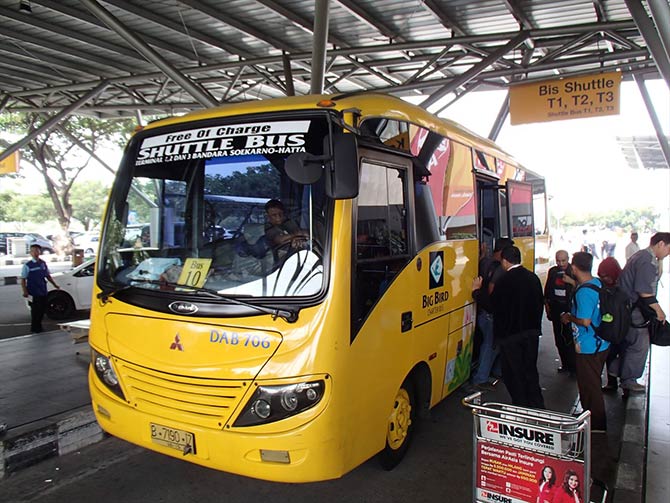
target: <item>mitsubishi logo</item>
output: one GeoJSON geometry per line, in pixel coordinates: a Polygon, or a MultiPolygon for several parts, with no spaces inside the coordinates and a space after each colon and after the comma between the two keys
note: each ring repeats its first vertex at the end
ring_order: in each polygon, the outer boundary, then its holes
{"type": "Polygon", "coordinates": [[[175,350],[184,351],[182,344],[181,344],[179,335],[178,332],[175,336],[174,341],[170,346],[170,350],[175,350]]]}

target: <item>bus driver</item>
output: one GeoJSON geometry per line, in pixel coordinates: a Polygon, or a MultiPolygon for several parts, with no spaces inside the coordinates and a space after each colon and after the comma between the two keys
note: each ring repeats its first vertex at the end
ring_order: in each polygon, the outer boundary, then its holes
{"type": "Polygon", "coordinates": [[[289,245],[293,249],[297,249],[302,248],[308,236],[307,232],[303,230],[293,221],[286,218],[283,203],[276,199],[271,199],[265,205],[265,209],[268,222],[265,227],[265,237],[267,245],[274,251],[289,245]]]}

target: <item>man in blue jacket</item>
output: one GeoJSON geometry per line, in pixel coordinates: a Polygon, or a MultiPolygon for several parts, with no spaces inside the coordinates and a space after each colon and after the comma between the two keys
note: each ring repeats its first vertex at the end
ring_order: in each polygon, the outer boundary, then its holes
{"type": "Polygon", "coordinates": [[[42,251],[40,245],[34,244],[30,246],[30,254],[32,259],[24,264],[21,273],[21,284],[24,298],[33,297],[30,301],[31,311],[31,333],[42,333],[42,319],[46,310],[48,293],[46,281],[48,280],[56,289],[60,288],[53,280],[51,276],[47,265],[40,257],[42,251]]]}

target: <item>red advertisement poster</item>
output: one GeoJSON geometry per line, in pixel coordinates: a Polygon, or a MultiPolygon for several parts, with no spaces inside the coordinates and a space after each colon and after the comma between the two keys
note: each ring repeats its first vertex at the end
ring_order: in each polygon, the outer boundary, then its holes
{"type": "Polygon", "coordinates": [[[585,471],[583,462],[579,460],[565,460],[544,454],[526,451],[509,446],[499,444],[480,439],[477,445],[476,498],[478,502],[511,503],[532,503],[583,502],[585,471]]]}

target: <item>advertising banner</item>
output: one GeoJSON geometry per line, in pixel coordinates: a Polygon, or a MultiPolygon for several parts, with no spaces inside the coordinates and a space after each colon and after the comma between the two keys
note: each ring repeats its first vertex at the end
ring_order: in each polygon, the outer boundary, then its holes
{"type": "Polygon", "coordinates": [[[480,439],[477,446],[476,459],[477,464],[475,490],[477,501],[501,503],[551,503],[555,501],[569,501],[561,496],[569,496],[571,501],[583,502],[584,466],[583,461],[560,459],[556,457],[528,451],[480,439]]]}

